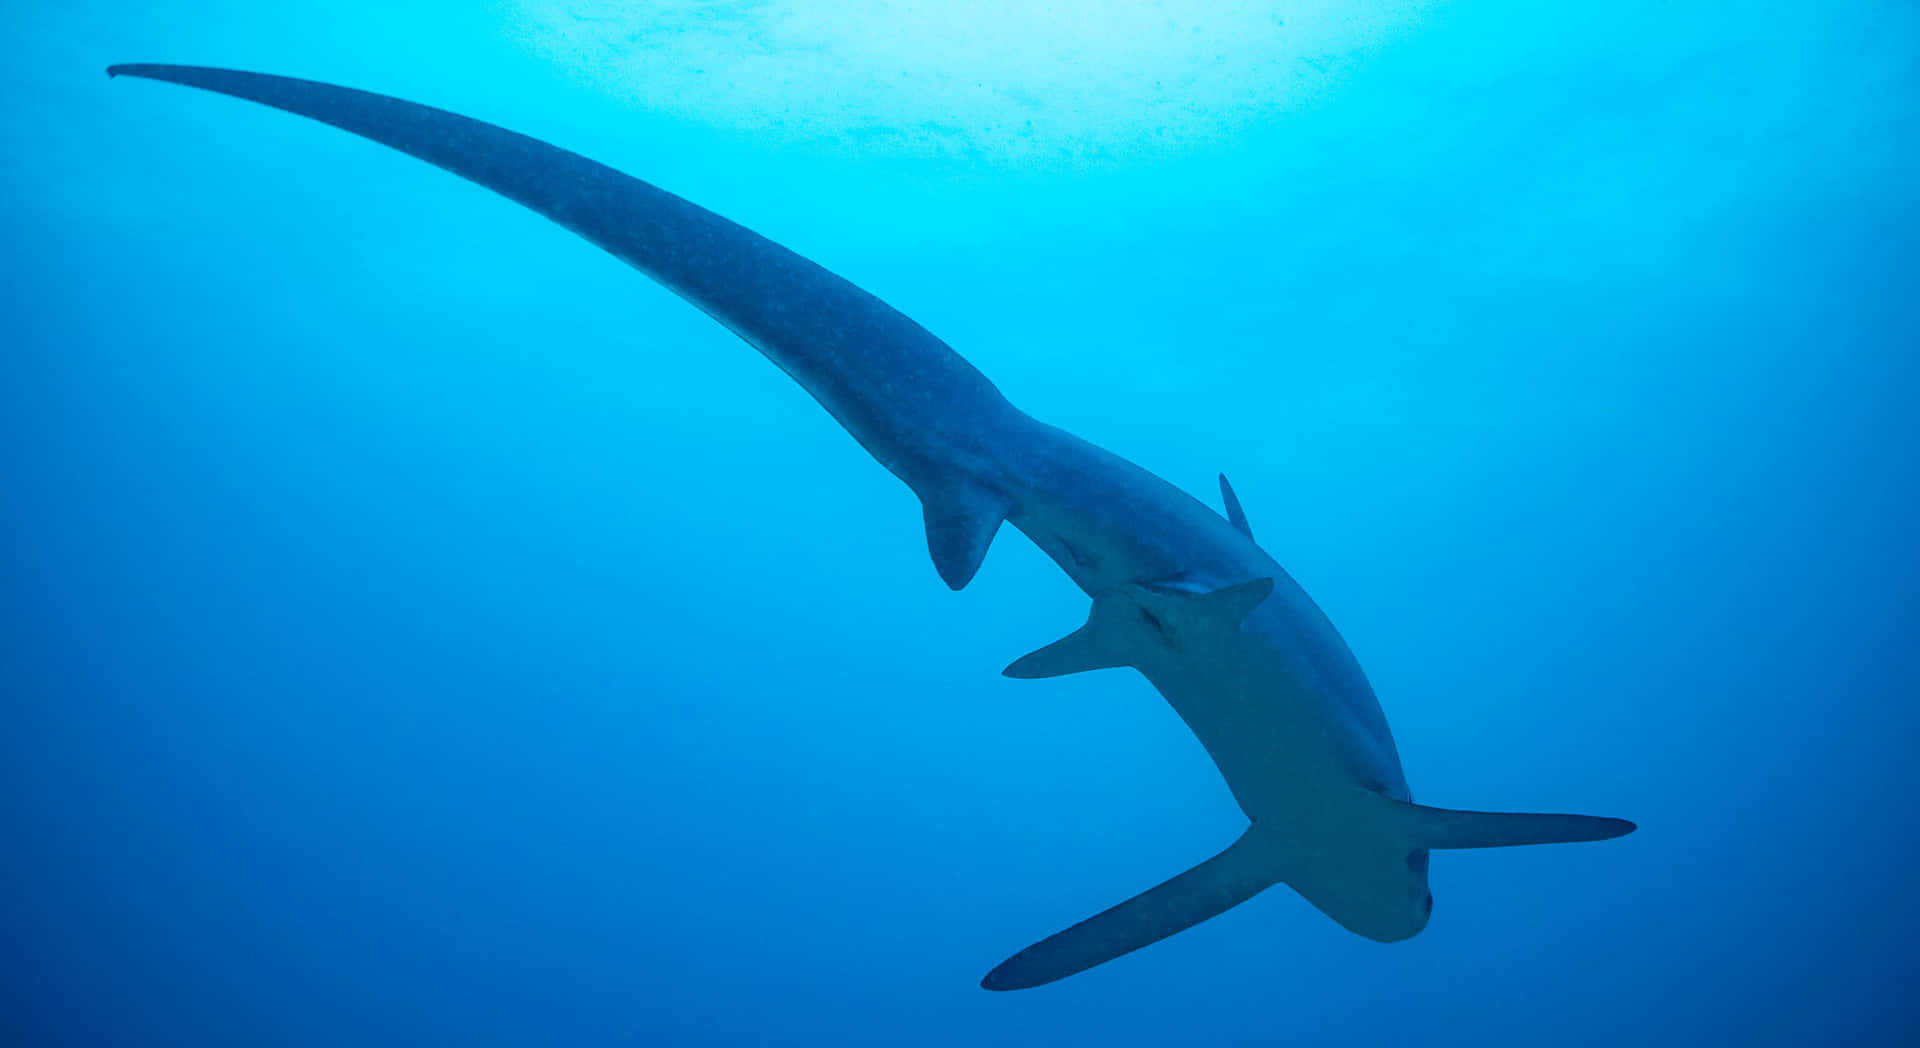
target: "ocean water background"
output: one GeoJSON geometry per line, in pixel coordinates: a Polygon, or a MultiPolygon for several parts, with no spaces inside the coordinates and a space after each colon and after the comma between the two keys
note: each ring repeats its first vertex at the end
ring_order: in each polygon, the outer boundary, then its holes
{"type": "Polygon", "coordinates": [[[1037,14],[1018,4],[125,2],[16,0],[2,7],[0,255],[4,566],[0,1042],[25,1045],[506,1044],[1896,1044],[1915,1037],[1916,553],[1920,15],[1910,3],[1058,3],[1037,14]],[[1643,828],[1616,843],[1437,854],[1429,930],[1390,947],[1352,937],[1283,888],[1142,952],[1047,988],[991,995],[976,980],[1004,956],[1213,854],[1241,819],[1197,743],[1144,682],[1120,672],[1019,683],[997,669],[1082,621],[1085,599],[1016,533],[1003,533],[973,586],[950,594],[926,561],[916,501],[779,372],[698,312],[550,224],[416,161],[262,107],[101,74],[114,61],[215,63],[329,80],[447,107],[582,151],[718,210],[858,281],[942,335],[1022,406],[1211,499],[1215,471],[1232,476],[1260,537],[1342,628],[1382,697],[1417,797],[1443,806],[1624,815],[1643,828]]]}

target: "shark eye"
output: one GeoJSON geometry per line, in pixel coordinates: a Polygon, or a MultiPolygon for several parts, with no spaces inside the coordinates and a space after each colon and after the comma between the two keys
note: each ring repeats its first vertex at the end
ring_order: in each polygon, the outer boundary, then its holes
{"type": "Polygon", "coordinates": [[[1429,868],[1430,852],[1426,849],[1419,849],[1409,853],[1406,860],[1409,870],[1416,874],[1423,875],[1427,873],[1429,868]]]}

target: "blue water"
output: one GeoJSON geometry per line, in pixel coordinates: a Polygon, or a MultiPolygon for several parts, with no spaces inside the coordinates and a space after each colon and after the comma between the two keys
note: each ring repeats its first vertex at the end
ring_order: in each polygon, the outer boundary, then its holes
{"type": "Polygon", "coordinates": [[[1920,19],[1910,3],[1196,4],[923,6],[663,3],[651,19],[610,4],[27,0],[2,7],[0,238],[4,743],[0,747],[0,1044],[1350,1045],[1903,1044],[1915,1038],[1916,554],[1920,19]],[[1627,816],[1642,828],[1619,842],[1436,855],[1431,927],[1385,946],[1346,933],[1283,887],[1144,951],[1046,988],[990,995],[975,985],[1004,956],[1215,853],[1241,819],[1194,739],[1145,683],[1123,672],[1023,683],[997,669],[1082,621],[1086,600],[1016,533],[1003,533],[974,585],[950,594],[927,563],[916,501],[777,371],[698,312],[555,227],[429,167],[282,113],[100,72],[112,61],[191,61],[311,76],[446,106],[581,150],[747,223],[881,294],[963,352],[1020,405],[1207,497],[1225,469],[1263,541],[1339,624],[1381,695],[1417,796],[1434,805],[1627,816]]]}

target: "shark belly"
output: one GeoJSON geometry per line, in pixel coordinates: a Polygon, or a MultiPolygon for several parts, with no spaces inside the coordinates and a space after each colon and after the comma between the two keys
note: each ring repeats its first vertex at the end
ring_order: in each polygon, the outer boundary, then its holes
{"type": "Polygon", "coordinates": [[[1139,670],[1176,711],[1208,753],[1244,813],[1252,822],[1274,828],[1307,826],[1328,809],[1332,799],[1363,791],[1410,800],[1395,746],[1371,693],[1353,694],[1328,688],[1324,670],[1303,649],[1301,633],[1250,620],[1239,634],[1216,646],[1195,638],[1193,648],[1151,656],[1139,670]]]}
{"type": "Polygon", "coordinates": [[[1155,585],[1203,593],[1260,578],[1274,579],[1274,589],[1234,632],[1199,631],[1176,646],[1148,636],[1132,647],[1130,664],[1169,702],[1211,757],[1244,812],[1253,820],[1295,821],[1301,812],[1323,810],[1326,789],[1369,789],[1402,800],[1411,798],[1383,710],[1349,648],[1316,604],[1266,553],[1211,509],[1166,481],[1085,441],[1036,422],[996,455],[996,482],[1012,493],[1008,521],[1051,557],[1090,598],[1131,585],[1155,585]]]}

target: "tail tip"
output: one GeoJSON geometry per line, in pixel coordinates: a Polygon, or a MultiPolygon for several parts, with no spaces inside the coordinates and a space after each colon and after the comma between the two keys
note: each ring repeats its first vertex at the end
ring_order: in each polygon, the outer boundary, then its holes
{"type": "Polygon", "coordinates": [[[166,71],[182,68],[163,64],[143,63],[116,63],[106,67],[106,75],[110,78],[115,78],[123,75],[137,77],[155,79],[164,79],[166,71]]]}

